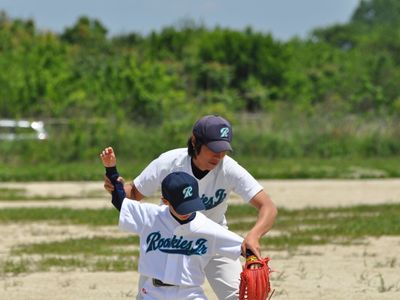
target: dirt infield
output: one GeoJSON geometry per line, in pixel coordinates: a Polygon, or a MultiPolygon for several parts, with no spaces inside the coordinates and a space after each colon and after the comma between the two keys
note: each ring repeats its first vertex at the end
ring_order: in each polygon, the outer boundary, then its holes
{"type": "MultiPolygon", "coordinates": [[[[275,290],[274,299],[355,299],[359,300],[376,299],[398,299],[400,294],[400,259],[398,254],[400,247],[400,237],[383,237],[376,239],[371,238],[360,243],[348,246],[331,245],[323,246],[302,247],[295,251],[279,251],[264,254],[271,256],[271,267],[276,270],[272,277],[272,285],[275,290]]],[[[15,300],[36,300],[109,299],[135,299],[137,272],[65,272],[42,272],[13,276],[4,274],[0,279],[0,299],[15,300]]],[[[359,204],[400,203],[400,180],[358,180],[346,181],[324,180],[261,181],[267,191],[279,207],[292,208],[349,206],[359,204]]],[[[46,207],[50,206],[80,208],[98,208],[110,206],[107,194],[103,191],[101,182],[70,182],[66,183],[0,183],[0,188],[24,188],[30,196],[39,196],[54,197],[55,200],[31,201],[0,201],[0,209],[11,207],[46,207]],[[56,200],[59,196],[67,196],[72,199],[56,200]],[[100,195],[96,198],[87,196],[94,194],[100,195]]],[[[34,223],[30,224],[1,224],[0,229],[0,260],[5,260],[10,248],[21,243],[37,242],[98,235],[112,236],[121,234],[116,227],[97,228],[95,229],[84,226],[60,225],[34,223]]],[[[205,284],[206,292],[210,299],[216,299],[209,287],[205,284]]],[[[232,202],[240,203],[240,199],[233,197],[232,202]]],[[[156,196],[153,201],[158,201],[156,196]]]]}

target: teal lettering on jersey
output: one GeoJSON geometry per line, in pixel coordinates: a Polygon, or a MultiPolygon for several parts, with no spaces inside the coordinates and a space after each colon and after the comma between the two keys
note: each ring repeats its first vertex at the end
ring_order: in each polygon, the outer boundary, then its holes
{"type": "Polygon", "coordinates": [[[223,202],[227,195],[225,191],[225,189],[218,189],[215,193],[215,195],[213,196],[207,197],[204,193],[201,197],[201,201],[202,200],[207,210],[211,209],[223,202]]]}
{"type": "Polygon", "coordinates": [[[182,236],[178,237],[174,234],[172,238],[165,238],[161,236],[160,232],[152,232],[147,236],[146,242],[148,246],[146,252],[155,251],[157,250],[166,253],[172,253],[190,256],[191,255],[204,255],[207,251],[207,240],[202,238],[195,241],[184,240],[182,236]]]}

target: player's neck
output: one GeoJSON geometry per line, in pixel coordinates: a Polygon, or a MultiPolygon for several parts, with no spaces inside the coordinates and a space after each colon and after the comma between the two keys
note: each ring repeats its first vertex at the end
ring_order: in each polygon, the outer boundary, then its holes
{"type": "Polygon", "coordinates": [[[191,162],[192,172],[195,177],[200,180],[201,179],[206,176],[209,172],[209,170],[204,170],[200,169],[196,163],[195,159],[193,158],[192,157],[191,162]]]}
{"type": "Polygon", "coordinates": [[[178,215],[174,214],[170,209],[170,213],[173,218],[178,222],[181,224],[184,224],[188,223],[194,219],[196,215],[196,212],[192,213],[189,217],[182,218],[178,217],[181,215],[178,215]]]}

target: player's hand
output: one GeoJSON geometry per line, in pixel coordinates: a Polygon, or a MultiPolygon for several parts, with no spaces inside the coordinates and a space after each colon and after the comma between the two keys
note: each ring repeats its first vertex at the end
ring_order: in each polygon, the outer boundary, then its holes
{"type": "MultiPolygon", "coordinates": [[[[104,188],[110,193],[112,193],[114,191],[114,187],[110,180],[109,179],[105,174],[104,177],[104,188]]],[[[125,181],[123,177],[118,177],[117,180],[118,181],[124,184],[125,184],[125,181]]]]}
{"type": "Polygon", "coordinates": [[[107,147],[100,153],[100,157],[105,168],[106,167],[115,167],[116,165],[116,157],[112,147],[107,147]]]}
{"type": "Polygon", "coordinates": [[[104,177],[104,188],[110,193],[112,193],[114,191],[114,187],[110,180],[109,179],[105,174],[104,177]]]}
{"type": "Polygon", "coordinates": [[[257,259],[262,260],[261,253],[261,248],[260,246],[258,237],[254,236],[250,231],[245,238],[241,246],[241,249],[242,253],[246,253],[247,248],[248,249],[252,251],[257,258],[257,259]]]}

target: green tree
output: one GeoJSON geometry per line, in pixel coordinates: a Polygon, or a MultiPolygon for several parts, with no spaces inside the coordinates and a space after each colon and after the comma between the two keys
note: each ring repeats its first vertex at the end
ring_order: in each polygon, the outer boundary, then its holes
{"type": "Polygon", "coordinates": [[[91,44],[97,44],[105,41],[107,36],[107,29],[103,26],[101,22],[95,19],[91,19],[85,16],[81,16],[77,21],[72,27],[67,27],[64,32],[61,36],[62,39],[67,42],[73,44],[81,44],[87,46],[91,44]]]}
{"type": "Polygon", "coordinates": [[[400,2],[396,0],[361,0],[359,5],[354,12],[351,18],[351,23],[363,24],[369,27],[384,26],[388,25],[391,26],[400,25],[400,2]]]}

